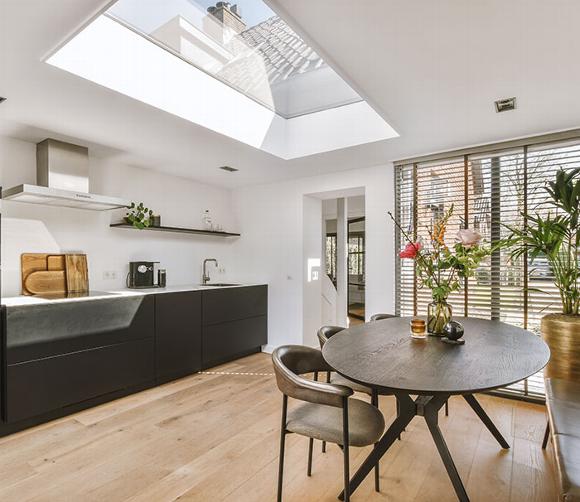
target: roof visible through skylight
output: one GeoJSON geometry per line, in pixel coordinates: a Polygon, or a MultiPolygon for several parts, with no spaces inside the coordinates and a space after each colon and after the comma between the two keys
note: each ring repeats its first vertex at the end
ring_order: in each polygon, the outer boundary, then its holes
{"type": "Polygon", "coordinates": [[[361,97],[311,48],[277,15],[262,0],[238,0],[237,4],[207,0],[119,0],[107,11],[107,15],[200,69],[225,83],[285,118],[291,118],[362,101],[361,97]]]}

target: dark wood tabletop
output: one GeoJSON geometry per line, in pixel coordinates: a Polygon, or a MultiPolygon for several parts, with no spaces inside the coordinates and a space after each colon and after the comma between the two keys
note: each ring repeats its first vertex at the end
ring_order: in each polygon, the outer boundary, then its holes
{"type": "Polygon", "coordinates": [[[473,318],[454,318],[465,327],[464,345],[450,345],[442,342],[439,338],[429,336],[424,340],[413,339],[409,333],[410,318],[395,318],[358,325],[336,334],[324,345],[323,354],[326,361],[339,373],[352,380],[387,392],[398,391],[410,394],[426,395],[449,394],[470,394],[506,386],[524,379],[541,370],[549,360],[550,352],[544,341],[539,337],[523,329],[500,322],[473,318]]]}

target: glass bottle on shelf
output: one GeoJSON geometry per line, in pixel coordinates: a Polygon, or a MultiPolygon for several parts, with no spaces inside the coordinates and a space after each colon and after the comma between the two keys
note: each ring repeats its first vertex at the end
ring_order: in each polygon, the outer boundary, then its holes
{"type": "Polygon", "coordinates": [[[204,226],[206,230],[213,230],[212,218],[209,209],[205,209],[202,216],[202,221],[204,226]]]}

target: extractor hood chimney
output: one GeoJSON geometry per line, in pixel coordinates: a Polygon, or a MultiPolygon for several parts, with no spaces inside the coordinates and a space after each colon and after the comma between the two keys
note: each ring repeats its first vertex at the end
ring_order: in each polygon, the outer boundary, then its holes
{"type": "Polygon", "coordinates": [[[51,139],[46,139],[37,145],[37,185],[23,184],[3,191],[2,198],[6,200],[57,206],[61,206],[93,210],[107,210],[126,207],[130,204],[122,199],[89,193],[89,169],[88,148],[51,139]]]}

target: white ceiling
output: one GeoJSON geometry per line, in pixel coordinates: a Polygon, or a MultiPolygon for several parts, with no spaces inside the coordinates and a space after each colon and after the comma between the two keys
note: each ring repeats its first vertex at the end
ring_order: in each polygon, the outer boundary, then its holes
{"type": "Polygon", "coordinates": [[[109,2],[103,0],[0,0],[0,94],[9,100],[0,106],[0,133],[35,141],[51,136],[88,145],[100,156],[111,156],[128,163],[157,169],[224,186],[264,182],[381,164],[394,159],[580,126],[580,38],[576,35],[580,14],[580,2],[569,0],[488,0],[480,3],[455,0],[273,0],[269,2],[397,131],[402,137],[288,161],[282,160],[43,63],[43,58],[109,2]],[[518,110],[496,115],[493,100],[517,95],[518,110]],[[221,165],[237,166],[241,171],[231,175],[217,169],[221,165]]]}

